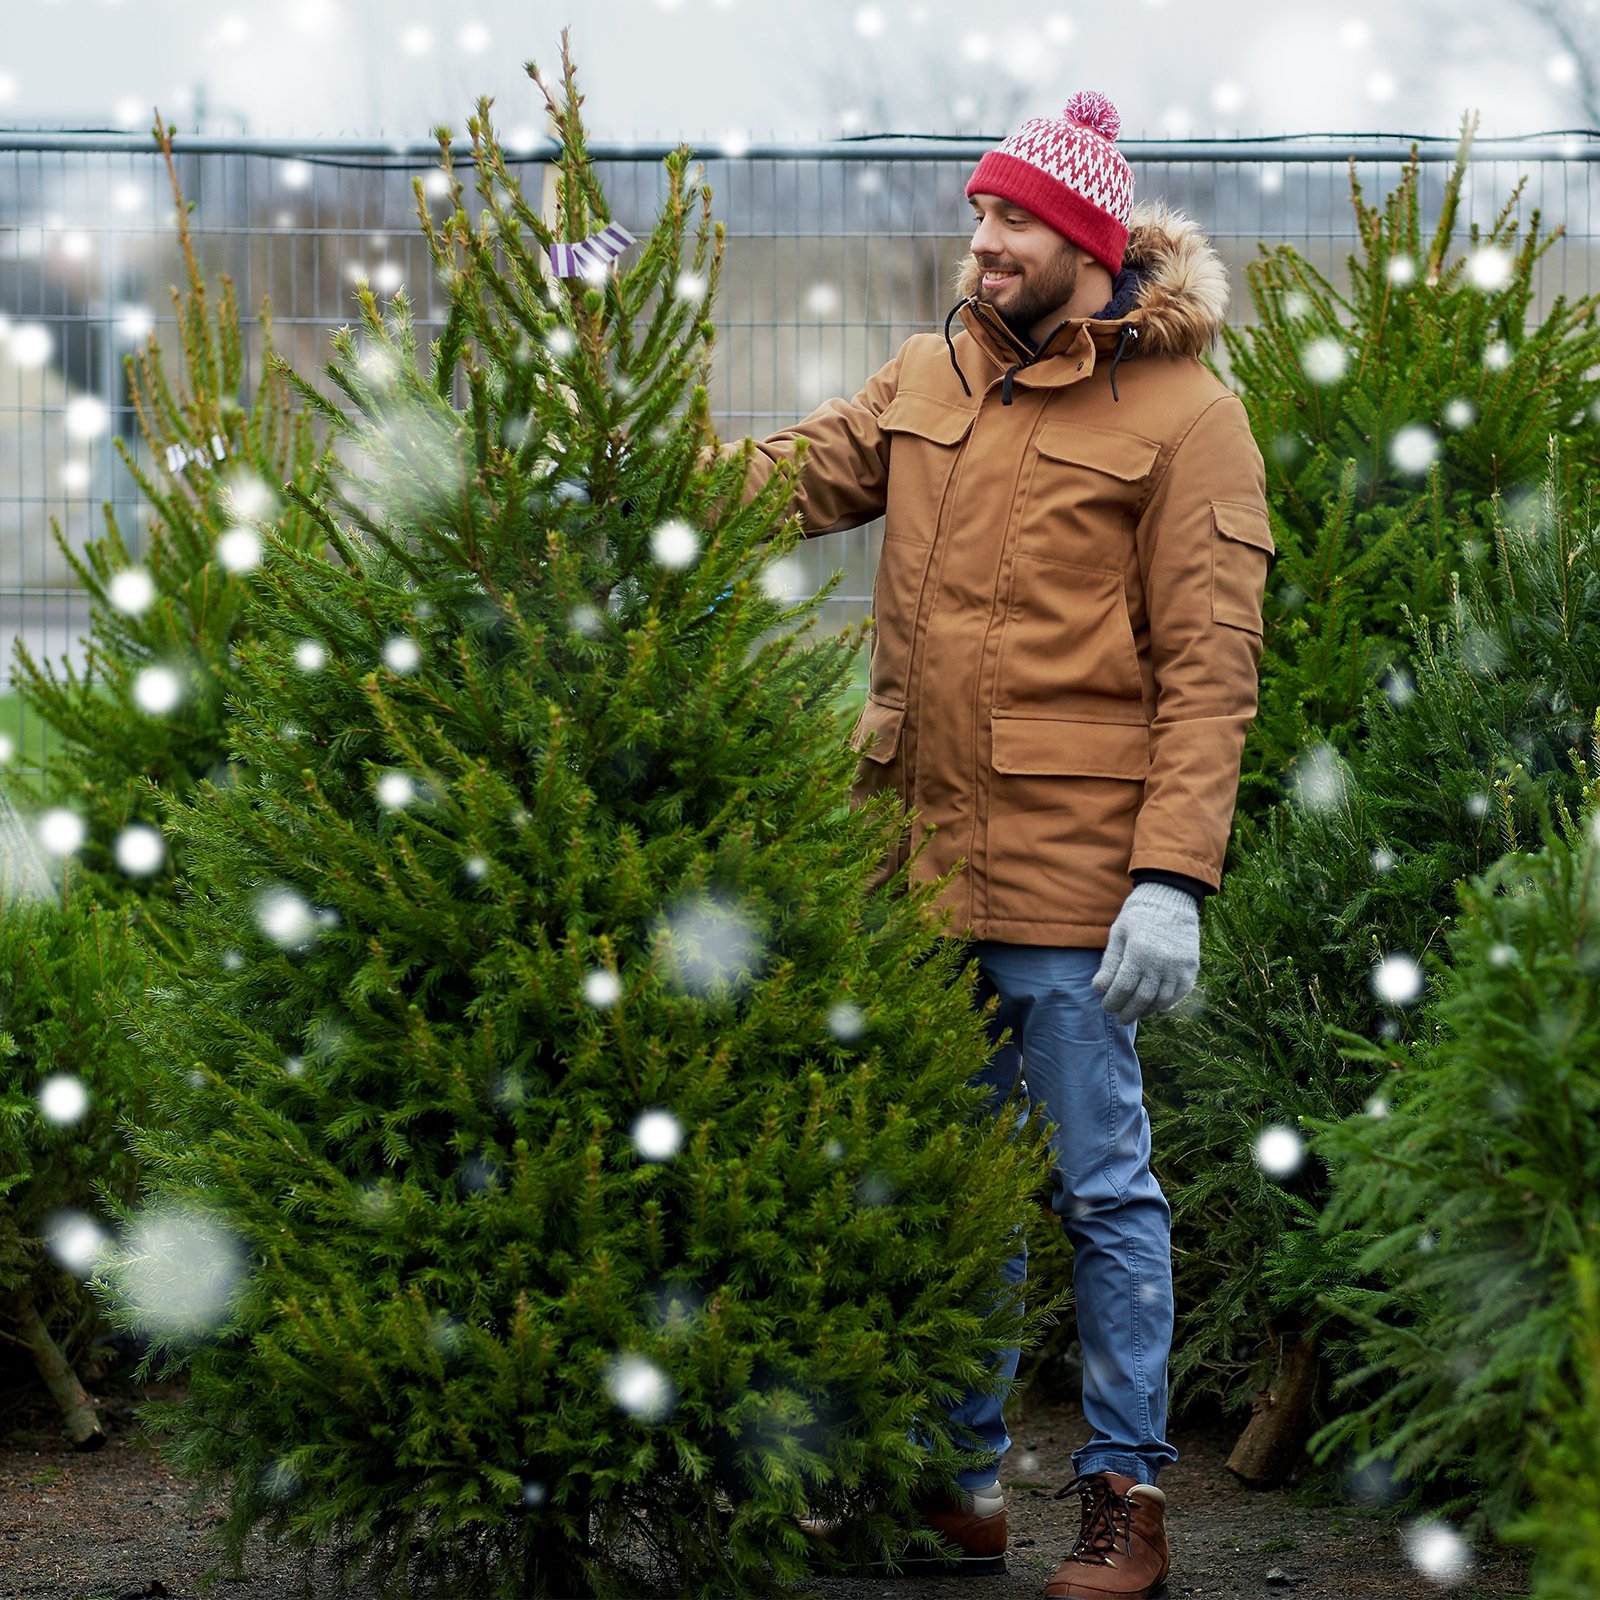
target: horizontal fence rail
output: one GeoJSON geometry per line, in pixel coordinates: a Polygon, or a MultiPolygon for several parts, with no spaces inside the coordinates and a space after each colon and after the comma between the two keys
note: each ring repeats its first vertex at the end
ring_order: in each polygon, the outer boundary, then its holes
{"type": "MultiPolygon", "coordinates": [[[[74,548],[102,530],[101,504],[111,503],[138,557],[144,510],[112,442],[138,443],[122,360],[153,332],[173,361],[177,337],[169,288],[182,275],[170,192],[160,154],[147,136],[46,131],[0,134],[0,644],[0,727],[32,758],[43,746],[10,695],[11,641],[19,637],[36,658],[80,660],[88,609],[50,532],[53,522],[74,548]]],[[[716,309],[718,332],[712,403],[723,436],[760,435],[798,419],[826,397],[852,393],[910,335],[942,324],[968,234],[964,181],[994,140],[890,136],[810,144],[695,147],[729,236],[716,309]]],[[[437,141],[292,141],[187,136],[175,143],[197,254],[208,281],[232,277],[257,366],[262,303],[270,302],[276,347],[303,373],[315,374],[329,355],[328,330],[355,319],[353,288],[363,278],[383,297],[407,287],[424,338],[441,328],[445,309],[417,223],[414,179],[436,209],[445,195],[437,141]]],[[[1161,198],[1199,221],[1230,269],[1235,324],[1252,316],[1243,268],[1263,249],[1290,243],[1339,287],[1356,238],[1351,176],[1371,204],[1390,191],[1413,152],[1421,163],[1423,216],[1431,226],[1458,143],[1454,137],[1323,136],[1202,141],[1124,141],[1140,198],[1161,198]]],[[[1565,232],[1538,268],[1536,313],[1556,298],[1596,292],[1600,135],[1559,132],[1475,144],[1457,231],[1489,226],[1520,183],[1516,215],[1565,232]]],[[[590,149],[618,221],[642,237],[664,193],[661,160],[675,145],[603,141],[590,149]]],[[[800,553],[808,583],[843,571],[824,618],[838,625],[866,614],[881,529],[876,525],[812,540],[800,553]]],[[[539,138],[507,146],[535,199],[555,146],[539,138]]]]}

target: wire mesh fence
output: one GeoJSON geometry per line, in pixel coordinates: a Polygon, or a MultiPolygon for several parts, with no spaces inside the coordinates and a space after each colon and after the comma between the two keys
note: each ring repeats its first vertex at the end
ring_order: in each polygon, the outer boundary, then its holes
{"type": "MultiPolygon", "coordinates": [[[[38,748],[9,692],[12,638],[21,637],[36,657],[77,659],[88,608],[49,530],[54,522],[74,547],[101,530],[101,503],[115,507],[136,554],[145,510],[112,445],[117,436],[138,445],[122,359],[152,332],[167,346],[176,338],[169,286],[182,275],[171,192],[153,142],[117,136],[0,133],[0,645],[0,731],[38,748]]],[[[942,323],[968,233],[964,181],[990,140],[895,140],[705,152],[701,158],[729,236],[718,302],[713,407],[723,436],[759,435],[797,419],[830,395],[852,393],[910,334],[942,323]]],[[[313,374],[327,357],[329,329],[354,319],[353,286],[364,277],[382,297],[406,286],[425,336],[441,327],[444,307],[417,224],[414,179],[437,209],[446,194],[435,147],[197,139],[179,142],[178,166],[199,259],[208,281],[229,274],[247,322],[253,382],[263,304],[270,304],[276,346],[300,371],[313,374]]],[[[1242,269],[1263,248],[1289,242],[1339,286],[1355,236],[1352,177],[1372,201],[1396,185],[1412,144],[1395,138],[1125,144],[1141,198],[1161,198],[1197,219],[1231,269],[1236,324],[1252,315],[1242,269]]],[[[1488,225],[1524,179],[1515,210],[1565,234],[1540,265],[1537,307],[1597,290],[1596,180],[1600,141],[1566,138],[1478,145],[1467,181],[1460,227],[1488,225]]],[[[813,540],[802,553],[809,582],[843,571],[824,620],[838,624],[865,614],[881,531],[875,525],[813,540]]],[[[649,227],[664,189],[660,147],[599,146],[594,153],[617,219],[638,235],[649,227]]],[[[1421,140],[1424,217],[1436,216],[1456,141],[1421,140]]],[[[517,152],[529,192],[538,194],[547,148],[517,152]]]]}

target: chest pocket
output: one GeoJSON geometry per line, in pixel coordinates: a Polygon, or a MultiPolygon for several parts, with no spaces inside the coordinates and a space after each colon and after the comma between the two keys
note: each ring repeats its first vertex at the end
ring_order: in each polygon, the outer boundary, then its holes
{"type": "Polygon", "coordinates": [[[974,411],[928,395],[911,392],[897,394],[880,415],[879,428],[889,436],[889,488],[884,537],[931,545],[961,445],[973,425],[974,411]]]}
{"type": "Polygon", "coordinates": [[[1068,421],[1046,421],[1035,435],[1035,452],[1019,536],[1019,549],[1030,556],[1120,572],[1126,565],[1132,534],[1148,493],[1148,480],[1159,453],[1159,444],[1134,434],[1084,427],[1068,421]]]}

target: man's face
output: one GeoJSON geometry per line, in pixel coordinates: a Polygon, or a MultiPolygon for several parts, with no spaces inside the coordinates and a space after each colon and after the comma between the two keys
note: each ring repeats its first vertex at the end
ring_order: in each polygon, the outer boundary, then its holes
{"type": "Polygon", "coordinates": [[[1021,207],[988,194],[971,195],[974,225],[970,248],[982,271],[977,294],[980,300],[993,306],[1012,332],[1029,339],[1035,326],[1072,300],[1079,276],[1078,251],[1069,241],[1021,207]]]}

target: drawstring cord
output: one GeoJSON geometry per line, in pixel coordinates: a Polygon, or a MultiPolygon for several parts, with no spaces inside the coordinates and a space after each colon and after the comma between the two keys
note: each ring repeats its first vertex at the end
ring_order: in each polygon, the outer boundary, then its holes
{"type": "Polygon", "coordinates": [[[1116,372],[1118,364],[1123,360],[1130,343],[1136,343],[1139,337],[1139,332],[1136,326],[1129,324],[1122,329],[1114,355],[1110,364],[1109,376],[1114,402],[1119,400],[1116,382],[1116,372]]]}
{"type": "Polygon", "coordinates": [[[970,399],[972,392],[957,359],[950,330],[952,323],[966,301],[962,301],[952,308],[947,316],[944,326],[944,335],[953,368],[961,382],[964,391],[970,399]]]}

